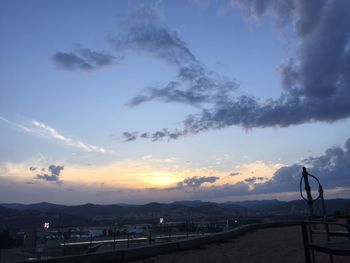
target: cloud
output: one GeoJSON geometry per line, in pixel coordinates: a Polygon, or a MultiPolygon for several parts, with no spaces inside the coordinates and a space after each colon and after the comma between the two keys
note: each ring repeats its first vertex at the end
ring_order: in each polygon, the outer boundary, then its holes
{"type": "Polygon", "coordinates": [[[185,186],[195,187],[199,187],[200,186],[204,183],[213,183],[215,182],[220,178],[215,176],[211,176],[205,177],[207,176],[203,176],[201,177],[193,177],[184,179],[181,183],[185,186]]]}
{"type": "Polygon", "coordinates": [[[206,183],[210,183],[211,184],[215,182],[219,179],[219,177],[213,176],[203,176],[197,177],[199,176],[193,176],[195,177],[190,177],[186,178],[182,181],[178,182],[175,187],[169,187],[164,190],[173,190],[182,189],[186,187],[190,187],[194,188],[202,186],[202,184],[206,183]]]}
{"type": "Polygon", "coordinates": [[[257,177],[253,176],[255,177],[250,177],[245,179],[244,182],[248,183],[249,184],[255,184],[255,183],[263,181],[267,179],[268,178],[264,177],[259,176],[261,177],[257,177]]]}
{"type": "MultiPolygon", "coordinates": [[[[285,127],[312,122],[331,122],[350,117],[350,26],[350,17],[348,13],[350,2],[345,0],[334,1],[328,0],[318,1],[238,0],[233,0],[233,6],[241,6],[250,17],[259,18],[269,14],[275,17],[277,26],[281,27],[289,25],[293,26],[297,45],[296,56],[288,58],[278,67],[282,86],[280,98],[263,100],[249,95],[238,96],[234,93],[238,86],[234,81],[220,82],[216,76],[212,76],[194,57],[182,40],[176,46],[170,38],[164,38],[161,43],[155,40],[159,37],[160,28],[169,34],[169,30],[157,24],[157,20],[153,19],[151,24],[146,23],[133,33],[132,42],[142,39],[142,43],[146,45],[145,51],[158,57],[162,57],[164,52],[169,52],[173,49],[186,50],[186,52],[176,52],[174,61],[171,61],[166,54],[163,59],[178,66],[178,78],[161,87],[146,88],[142,93],[131,100],[130,104],[135,106],[150,100],[157,100],[163,102],[179,102],[195,105],[203,103],[205,107],[198,113],[187,116],[183,121],[182,127],[175,132],[176,136],[169,137],[174,132],[161,130],[150,133],[143,137],[155,141],[165,139],[176,139],[189,134],[195,134],[201,132],[226,128],[232,126],[240,126],[246,129],[268,127],[285,127]],[[137,37],[139,33],[143,36],[137,37]],[[163,51],[158,52],[157,48],[163,51]],[[223,87],[228,87],[226,91],[223,87]]],[[[140,43],[137,48],[144,48],[140,43]]]]}
{"type": "Polygon", "coordinates": [[[141,7],[121,21],[121,30],[117,35],[109,37],[109,41],[117,51],[134,51],[149,54],[155,57],[168,62],[168,63],[180,66],[184,64],[198,63],[196,58],[181,39],[176,31],[171,31],[160,22],[160,18],[157,12],[153,8],[141,7]]]}
{"type": "MultiPolygon", "coordinates": [[[[175,186],[161,189],[157,188],[152,190],[162,191],[166,192],[175,190],[187,194],[187,198],[211,200],[219,198],[235,197],[241,199],[249,199],[250,197],[259,198],[259,196],[268,196],[277,195],[281,197],[291,194],[291,198],[296,198],[299,194],[299,185],[302,174],[302,167],[306,166],[310,174],[316,176],[320,181],[325,191],[325,198],[329,197],[339,192],[350,188],[350,138],[346,140],[343,147],[337,146],[331,147],[326,150],[324,154],[316,157],[309,157],[297,163],[282,166],[276,165],[277,170],[273,173],[271,177],[263,171],[259,172],[257,176],[244,178],[236,183],[229,183],[219,184],[203,187],[202,183],[214,183],[220,178],[216,177],[189,177],[177,183],[175,186]],[[186,188],[196,188],[194,192],[186,188]]],[[[311,178],[312,190],[317,192],[317,188],[311,178]]]]}
{"type": "MultiPolygon", "coordinates": [[[[268,179],[262,176],[248,178],[235,184],[226,184],[212,187],[204,188],[194,197],[199,198],[214,198],[230,196],[241,196],[242,198],[245,196],[292,192],[298,192],[302,171],[302,167],[307,166],[309,173],[317,177],[325,190],[325,196],[327,199],[327,192],[330,192],[335,189],[350,188],[350,138],[345,142],[344,147],[332,147],[326,150],[324,154],[317,157],[309,157],[299,163],[293,164],[279,168],[273,175],[271,179],[268,179]]],[[[317,188],[312,190],[317,190],[317,188]]]]}
{"type": "Polygon", "coordinates": [[[123,136],[126,139],[123,141],[128,142],[133,141],[137,139],[138,133],[139,132],[125,132],[124,131],[123,136]]]}
{"type": "MultiPolygon", "coordinates": [[[[233,125],[240,125],[247,128],[277,126],[284,127],[295,124],[299,124],[312,121],[326,121],[330,122],[350,116],[350,104],[346,102],[350,99],[350,80],[349,76],[350,62],[350,53],[346,48],[349,44],[349,36],[350,30],[348,26],[350,19],[345,10],[349,10],[350,5],[349,1],[295,1],[295,5],[290,5],[292,16],[292,21],[295,27],[297,39],[299,43],[296,58],[288,60],[280,66],[284,91],[279,99],[267,101],[261,104],[255,98],[243,96],[235,99],[230,99],[226,102],[196,116],[191,116],[186,123],[186,129],[196,132],[212,129],[218,129],[233,125]]],[[[250,8],[255,7],[255,12],[260,15],[264,14],[268,9],[278,15],[282,16],[281,11],[274,6],[283,1],[268,1],[270,4],[261,9],[257,9],[257,1],[243,1],[250,8]]]]}
{"type": "MultiPolygon", "coordinates": [[[[118,32],[110,36],[108,40],[113,49],[118,52],[135,52],[152,56],[174,66],[177,71],[177,76],[168,82],[146,87],[129,101],[128,106],[137,106],[150,101],[186,103],[195,107],[201,111],[185,117],[180,128],[170,131],[166,128],[151,132],[124,132],[125,141],[133,141],[140,137],[154,141],[176,139],[191,134],[237,126],[247,129],[269,127],[285,127],[312,122],[333,122],[350,116],[350,39],[350,17],[347,12],[350,8],[350,2],[346,0],[325,0],[313,1],[291,0],[287,1],[273,0],[233,0],[227,2],[231,7],[243,9],[249,17],[259,19],[265,16],[273,16],[279,29],[293,27],[297,48],[295,57],[290,57],[278,66],[281,82],[281,95],[277,98],[263,100],[250,95],[237,95],[238,83],[234,79],[225,77],[205,67],[190,49],[177,31],[167,27],[158,12],[151,8],[140,8],[120,21],[118,32]]],[[[113,56],[83,48],[71,53],[55,53],[54,58],[63,68],[89,70],[112,64],[117,59],[113,56]]]]}
{"type": "Polygon", "coordinates": [[[136,106],[149,101],[155,100],[163,102],[178,102],[196,105],[203,103],[215,101],[220,101],[221,97],[237,88],[237,84],[233,81],[205,68],[187,46],[176,31],[170,29],[164,25],[157,12],[153,9],[144,7],[137,10],[123,20],[120,32],[114,36],[110,37],[109,41],[113,46],[116,51],[121,52],[130,51],[147,54],[175,66],[178,72],[177,77],[164,85],[150,86],[144,88],[142,92],[133,98],[128,104],[130,106],[136,106]]]}
{"type": "Polygon", "coordinates": [[[160,85],[146,88],[138,95],[131,99],[131,101],[127,104],[130,106],[137,106],[143,103],[154,100],[165,103],[172,102],[184,103],[196,106],[206,103],[219,103],[227,96],[232,93],[237,89],[238,85],[237,83],[216,73],[216,72],[209,71],[198,65],[192,65],[188,66],[184,66],[180,68],[177,78],[168,82],[168,83],[163,86],[160,85]]]}
{"type": "Polygon", "coordinates": [[[87,152],[110,153],[114,153],[113,151],[97,146],[78,140],[67,137],[58,131],[56,129],[36,120],[31,121],[32,127],[27,127],[23,125],[9,120],[0,116],[0,120],[22,131],[26,132],[30,134],[34,134],[45,138],[49,138],[62,143],[67,146],[74,147],[87,152]]]}
{"type": "Polygon", "coordinates": [[[80,48],[74,52],[58,52],[53,55],[53,59],[58,66],[66,70],[78,70],[89,71],[97,69],[117,63],[118,58],[109,54],[93,51],[88,48],[80,48]]]}
{"type": "Polygon", "coordinates": [[[172,131],[168,131],[170,130],[164,128],[163,130],[157,131],[153,133],[140,133],[136,131],[132,132],[125,132],[123,133],[124,141],[127,142],[134,141],[138,139],[138,138],[149,139],[152,141],[159,141],[165,139],[169,140],[172,139],[176,139],[181,136],[184,136],[184,133],[177,130],[172,131]]]}
{"type": "MultiPolygon", "coordinates": [[[[30,160],[24,163],[0,163],[0,184],[2,199],[7,200],[11,197],[14,200],[29,202],[26,198],[44,198],[38,201],[46,200],[45,198],[60,200],[70,203],[75,202],[86,202],[93,199],[96,191],[101,192],[101,200],[111,203],[122,198],[127,202],[138,200],[140,202],[163,200],[200,199],[207,200],[224,199],[229,200],[237,199],[241,200],[255,198],[268,198],[272,196],[288,198],[298,198],[299,184],[301,178],[302,166],[306,166],[310,174],[317,176],[325,190],[325,199],[329,198],[333,193],[343,191],[336,197],[349,195],[350,183],[350,138],[345,141],[343,146],[328,147],[322,155],[309,157],[297,163],[282,166],[278,165],[270,165],[275,169],[255,169],[255,176],[250,176],[251,166],[246,164],[239,168],[240,176],[227,179],[227,172],[223,172],[216,176],[200,176],[204,170],[192,170],[177,174],[179,168],[172,168],[166,173],[159,173],[159,167],[149,166],[149,159],[144,160],[144,164],[126,161],[93,167],[68,165],[64,167],[64,173],[61,165],[55,165],[51,168],[46,161],[30,160]],[[66,196],[56,187],[48,188],[45,181],[58,182],[64,182],[61,190],[74,187],[76,196],[66,196]],[[103,190],[125,189],[125,196],[115,195],[109,195],[110,199],[104,199],[103,190]],[[173,183],[172,187],[162,188],[166,185],[154,184],[154,179],[169,177],[173,183]],[[41,186],[46,195],[39,193],[36,197],[34,189],[41,186]],[[33,184],[26,184],[34,175],[36,179],[33,184]],[[133,189],[133,200],[130,199],[129,189],[133,189]],[[38,167],[35,171],[31,171],[29,167],[38,167]],[[50,167],[42,171],[41,167],[50,167]],[[241,180],[236,183],[229,183],[236,180],[241,180]],[[155,175],[148,181],[150,175],[155,175]],[[105,181],[105,186],[100,184],[105,181]],[[134,178],[138,178],[137,183],[134,178]]],[[[311,180],[313,192],[318,190],[311,180]]]]}
{"type": "Polygon", "coordinates": [[[33,119],[32,124],[37,128],[36,133],[39,133],[41,136],[50,138],[62,143],[68,146],[79,148],[81,150],[89,152],[107,153],[109,151],[105,149],[104,148],[86,143],[79,140],[76,140],[65,136],[59,132],[54,128],[51,127],[43,123],[34,120],[33,119]]]}
{"type": "Polygon", "coordinates": [[[233,172],[228,175],[229,176],[237,176],[241,173],[237,172],[233,172]]]}
{"type": "Polygon", "coordinates": [[[0,120],[1,120],[6,123],[22,131],[28,132],[29,133],[33,131],[29,128],[22,125],[18,123],[16,123],[5,118],[1,116],[0,115],[0,120]]]}
{"type": "Polygon", "coordinates": [[[34,171],[38,169],[38,167],[32,166],[30,166],[29,169],[30,171],[34,171]]]}
{"type": "Polygon", "coordinates": [[[59,177],[61,172],[64,168],[64,166],[49,165],[48,169],[50,173],[51,174],[44,173],[38,174],[37,173],[36,178],[39,179],[52,182],[60,182],[60,178],[59,177]]]}

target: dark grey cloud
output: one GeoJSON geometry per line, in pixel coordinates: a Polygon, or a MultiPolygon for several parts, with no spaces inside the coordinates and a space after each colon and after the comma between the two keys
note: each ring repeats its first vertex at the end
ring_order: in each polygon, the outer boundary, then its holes
{"type": "Polygon", "coordinates": [[[230,176],[237,176],[241,173],[237,172],[233,172],[228,175],[230,176]]]}
{"type": "Polygon", "coordinates": [[[48,168],[49,173],[50,174],[46,173],[37,174],[36,177],[38,179],[54,182],[60,182],[60,178],[59,177],[61,173],[61,172],[64,168],[64,166],[62,166],[50,165],[48,168]]]}
{"type": "Polygon", "coordinates": [[[253,176],[255,177],[250,177],[245,179],[244,182],[248,183],[249,184],[254,184],[258,182],[261,182],[267,179],[266,177],[257,177],[253,176]]]}
{"type": "Polygon", "coordinates": [[[123,133],[124,141],[127,142],[128,142],[136,140],[138,136],[138,132],[125,132],[123,133]]]}
{"type": "Polygon", "coordinates": [[[31,171],[34,171],[38,169],[38,167],[33,166],[29,167],[30,172],[31,171]]]}
{"type": "MultiPolygon", "coordinates": [[[[309,1],[295,0],[236,0],[231,1],[246,10],[248,15],[258,18],[268,15],[273,15],[276,19],[277,26],[293,25],[297,46],[296,56],[288,59],[279,66],[282,83],[281,97],[274,99],[268,99],[264,101],[249,95],[237,96],[234,91],[237,87],[236,83],[228,81],[221,82],[209,74],[207,70],[196,60],[191,61],[178,59],[175,61],[186,61],[186,63],[170,62],[178,66],[179,73],[177,79],[162,87],[155,87],[149,88],[131,101],[130,105],[138,105],[146,101],[155,100],[166,102],[180,102],[192,105],[204,104],[200,112],[186,117],[181,128],[177,130],[175,138],[204,131],[220,129],[232,126],[240,126],[246,129],[265,127],[286,127],[311,122],[331,122],[350,117],[350,17],[347,13],[350,9],[350,1],[344,0],[313,0],[309,1]],[[228,87],[227,91],[222,87],[228,87]]],[[[159,131],[148,134],[145,138],[156,138],[159,131]]],[[[172,44],[166,45],[162,44],[162,48],[173,48],[172,44]]],[[[186,54],[193,54],[187,48],[186,54]]],[[[144,28],[143,32],[149,32],[144,28]]],[[[158,35],[152,33],[152,37],[158,35]]],[[[163,135],[158,139],[164,139],[163,135]]]]}
{"type": "Polygon", "coordinates": [[[184,179],[181,183],[185,186],[195,187],[199,187],[200,186],[204,183],[212,183],[216,182],[219,178],[220,177],[212,176],[204,176],[200,177],[192,177],[184,179]]]}
{"type": "Polygon", "coordinates": [[[163,85],[145,87],[140,94],[131,99],[128,106],[136,106],[148,101],[156,100],[163,102],[179,102],[194,105],[216,101],[220,101],[225,94],[233,91],[237,88],[237,84],[233,81],[205,68],[191,51],[180,37],[176,31],[171,30],[164,25],[154,9],[146,8],[140,8],[122,21],[121,31],[117,35],[110,37],[110,42],[118,52],[129,51],[144,53],[152,56],[173,65],[177,69],[178,73],[176,78],[163,85]]]}
{"type": "Polygon", "coordinates": [[[308,157],[300,163],[282,167],[276,171],[272,179],[261,184],[257,184],[253,192],[258,194],[261,193],[271,193],[293,191],[298,191],[299,184],[301,176],[302,166],[307,166],[309,173],[314,175],[319,178],[324,188],[330,189],[337,187],[350,187],[350,146],[349,148],[350,137],[343,147],[332,147],[326,150],[323,155],[316,157],[308,157]]]}
{"type": "Polygon", "coordinates": [[[219,103],[224,100],[228,96],[232,95],[237,89],[238,85],[237,83],[212,71],[209,71],[198,65],[191,65],[179,68],[179,72],[177,78],[169,82],[163,86],[160,85],[146,88],[138,95],[133,98],[128,104],[130,106],[137,106],[145,102],[154,100],[165,103],[172,102],[176,102],[199,106],[204,103],[219,103]]]}
{"type": "Polygon", "coordinates": [[[110,37],[109,41],[117,51],[130,51],[148,54],[172,64],[179,66],[192,63],[197,64],[198,62],[196,58],[182,40],[181,40],[176,31],[172,31],[162,24],[157,12],[151,8],[143,7],[138,9],[127,17],[122,20],[120,24],[120,30],[118,34],[110,37]]]}
{"type": "Polygon", "coordinates": [[[211,183],[211,184],[215,182],[219,179],[219,177],[213,176],[201,176],[199,177],[195,176],[193,177],[189,177],[184,179],[184,180],[177,183],[176,186],[167,188],[164,190],[174,190],[183,189],[187,187],[191,187],[194,188],[202,186],[202,184],[207,183],[211,183]]]}
{"type": "MultiPolygon", "coordinates": [[[[221,75],[204,67],[181,39],[176,31],[173,31],[166,27],[159,18],[155,10],[147,8],[141,8],[134,13],[124,21],[121,33],[110,38],[110,42],[118,52],[126,50],[148,54],[168,63],[174,66],[177,70],[177,75],[175,79],[169,81],[168,83],[145,87],[141,92],[129,101],[128,106],[137,106],[143,103],[151,101],[157,101],[166,103],[173,102],[183,103],[199,107],[203,104],[207,104],[220,103],[228,97],[232,96],[239,86],[235,81],[221,75]]],[[[179,130],[171,131],[164,129],[153,133],[140,133],[138,137],[150,139],[154,141],[165,139],[175,139],[186,134],[186,131],[179,130]]],[[[125,135],[127,141],[129,141],[125,135]]]]}
{"type": "Polygon", "coordinates": [[[117,63],[118,59],[121,59],[106,53],[94,51],[88,48],[80,48],[73,52],[58,52],[53,55],[53,59],[57,65],[66,70],[81,70],[88,71],[101,68],[107,66],[117,63]]]}
{"type": "Polygon", "coordinates": [[[128,142],[129,141],[133,141],[137,139],[138,138],[149,139],[152,141],[159,141],[164,139],[169,140],[174,139],[178,139],[178,137],[186,135],[181,131],[176,130],[172,131],[168,131],[170,130],[164,128],[163,130],[157,131],[153,133],[141,133],[141,134],[138,132],[125,132],[123,133],[124,141],[128,142]]]}

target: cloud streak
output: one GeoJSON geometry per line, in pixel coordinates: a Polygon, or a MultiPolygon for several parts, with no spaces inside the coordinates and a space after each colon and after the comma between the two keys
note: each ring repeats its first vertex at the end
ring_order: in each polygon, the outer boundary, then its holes
{"type": "Polygon", "coordinates": [[[54,128],[43,123],[33,120],[32,123],[37,129],[36,132],[40,134],[41,136],[50,138],[54,140],[62,143],[65,145],[78,148],[83,151],[90,152],[107,153],[107,150],[104,148],[90,144],[64,136],[64,135],[59,132],[54,128]]]}
{"type": "Polygon", "coordinates": [[[9,120],[5,118],[0,116],[0,120],[10,125],[11,126],[27,133],[37,135],[44,138],[48,138],[61,143],[64,145],[77,148],[83,151],[89,152],[106,153],[113,153],[112,151],[107,149],[78,140],[70,138],[64,135],[54,128],[41,122],[35,120],[31,121],[31,128],[18,123],[9,120]]]}
{"type": "Polygon", "coordinates": [[[13,127],[14,127],[22,131],[29,132],[27,133],[33,132],[33,130],[25,126],[15,122],[9,120],[1,116],[0,115],[0,120],[1,120],[6,123],[13,127]]]}

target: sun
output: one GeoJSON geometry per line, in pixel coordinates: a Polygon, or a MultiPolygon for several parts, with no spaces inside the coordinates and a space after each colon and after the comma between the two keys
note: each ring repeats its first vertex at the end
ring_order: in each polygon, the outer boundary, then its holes
{"type": "Polygon", "coordinates": [[[144,178],[144,181],[148,184],[152,186],[160,186],[158,187],[165,186],[169,186],[174,185],[178,182],[182,180],[181,179],[179,176],[172,173],[166,172],[154,172],[156,173],[146,175],[144,178]]]}

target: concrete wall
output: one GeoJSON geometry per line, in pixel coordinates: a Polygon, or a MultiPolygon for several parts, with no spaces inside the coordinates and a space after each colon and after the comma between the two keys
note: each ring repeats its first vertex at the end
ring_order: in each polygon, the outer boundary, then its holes
{"type": "MultiPolygon", "coordinates": [[[[159,244],[147,245],[142,247],[132,248],[107,252],[87,254],[71,256],[52,258],[53,259],[38,260],[30,261],[33,262],[56,263],[84,263],[107,262],[124,262],[131,260],[142,258],[145,258],[157,255],[181,250],[194,248],[203,246],[210,243],[219,242],[241,235],[249,231],[253,231],[259,229],[273,227],[282,227],[300,225],[300,222],[273,222],[267,223],[252,224],[241,226],[229,231],[212,234],[207,236],[190,238],[189,239],[159,244]]],[[[29,261],[20,261],[24,263],[29,261]]]]}

